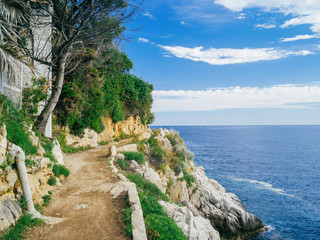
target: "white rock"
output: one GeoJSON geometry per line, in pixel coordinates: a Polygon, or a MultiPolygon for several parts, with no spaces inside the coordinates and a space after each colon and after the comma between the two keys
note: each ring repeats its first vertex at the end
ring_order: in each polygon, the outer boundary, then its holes
{"type": "Polygon", "coordinates": [[[117,149],[116,146],[111,146],[110,149],[110,153],[112,158],[114,158],[115,157],[117,153],[117,149]]]}
{"type": "Polygon", "coordinates": [[[10,188],[13,188],[15,184],[18,179],[17,173],[15,171],[11,170],[7,175],[6,180],[10,188]]]}
{"type": "Polygon", "coordinates": [[[123,146],[118,148],[118,152],[138,152],[137,148],[137,144],[127,144],[129,145],[125,145],[123,146]]]}
{"type": "Polygon", "coordinates": [[[54,157],[57,161],[59,165],[64,165],[64,163],[63,154],[59,143],[57,139],[55,138],[54,137],[53,144],[52,153],[54,157]]]}
{"type": "Polygon", "coordinates": [[[188,238],[190,240],[219,240],[220,238],[219,232],[214,229],[211,224],[209,220],[201,216],[196,216],[186,207],[180,207],[174,204],[168,203],[169,202],[160,201],[160,203],[163,207],[168,216],[174,220],[175,222],[182,230],[188,238]]]}
{"type": "Polygon", "coordinates": [[[69,134],[68,133],[65,140],[67,145],[79,148],[80,147],[89,147],[96,148],[98,145],[98,134],[94,131],[88,128],[84,130],[84,133],[82,137],[80,139],[80,137],[69,134]]]}
{"type": "Polygon", "coordinates": [[[115,157],[115,159],[118,159],[125,160],[125,156],[121,153],[118,153],[115,157]]]}

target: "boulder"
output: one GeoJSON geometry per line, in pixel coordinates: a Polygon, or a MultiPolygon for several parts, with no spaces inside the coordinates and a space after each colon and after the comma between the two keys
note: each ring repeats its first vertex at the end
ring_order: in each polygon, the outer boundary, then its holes
{"type": "Polygon", "coordinates": [[[59,143],[57,139],[55,138],[54,137],[53,144],[52,153],[55,159],[57,160],[58,164],[63,165],[64,165],[63,154],[59,143]]]}
{"type": "Polygon", "coordinates": [[[222,238],[240,238],[250,233],[256,232],[260,231],[263,227],[262,221],[260,219],[246,211],[246,210],[238,198],[233,193],[227,193],[223,187],[219,183],[212,179],[209,179],[205,174],[204,169],[200,167],[196,167],[192,173],[195,178],[195,182],[199,185],[199,188],[202,195],[200,199],[201,203],[200,210],[207,218],[211,220],[212,225],[219,231],[222,238]]]}
{"type": "Polygon", "coordinates": [[[125,145],[123,146],[118,148],[118,152],[138,152],[137,145],[138,144],[127,144],[129,145],[125,145]]]}
{"type": "Polygon", "coordinates": [[[83,147],[87,147],[96,148],[98,145],[98,134],[94,131],[90,129],[86,128],[82,137],[75,136],[71,134],[67,134],[66,138],[65,140],[67,145],[72,146],[78,148],[83,147]]]}
{"type": "Polygon", "coordinates": [[[117,150],[116,146],[111,146],[110,149],[110,154],[112,158],[116,158],[115,157],[117,154],[117,150]]]}
{"type": "Polygon", "coordinates": [[[211,224],[209,220],[199,215],[195,216],[187,207],[180,207],[174,204],[168,203],[169,202],[160,201],[160,203],[163,207],[168,216],[173,219],[178,226],[182,230],[189,240],[219,240],[220,238],[219,232],[214,229],[211,224]]]}

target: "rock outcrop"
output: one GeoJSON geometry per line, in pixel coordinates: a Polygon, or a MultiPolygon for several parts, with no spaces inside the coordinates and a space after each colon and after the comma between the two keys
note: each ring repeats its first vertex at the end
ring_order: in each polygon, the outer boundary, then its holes
{"type": "Polygon", "coordinates": [[[121,134],[132,135],[138,135],[139,138],[142,139],[146,138],[151,135],[148,131],[147,132],[148,128],[147,125],[142,124],[140,118],[131,116],[129,118],[117,123],[113,123],[111,118],[107,117],[103,119],[103,122],[105,127],[104,131],[99,134],[98,136],[98,140],[99,142],[112,141],[114,137],[120,137],[121,134]]]}

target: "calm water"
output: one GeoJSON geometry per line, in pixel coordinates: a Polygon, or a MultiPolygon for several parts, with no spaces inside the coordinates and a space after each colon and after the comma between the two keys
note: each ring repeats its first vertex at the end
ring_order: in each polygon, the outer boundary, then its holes
{"type": "Polygon", "coordinates": [[[217,180],[229,191],[237,194],[245,206],[247,210],[261,218],[265,225],[269,226],[269,231],[259,236],[254,240],[279,239],[288,239],[303,240],[307,239],[320,240],[320,126],[205,126],[201,128],[197,126],[166,127],[178,131],[189,149],[195,153],[195,163],[204,167],[208,176],[217,180]]]}

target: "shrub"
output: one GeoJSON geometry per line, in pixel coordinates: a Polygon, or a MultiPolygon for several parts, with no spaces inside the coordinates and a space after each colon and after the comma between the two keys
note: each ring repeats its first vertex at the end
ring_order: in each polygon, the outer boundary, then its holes
{"type": "Polygon", "coordinates": [[[56,177],[60,177],[62,174],[64,177],[68,177],[70,175],[70,171],[63,165],[54,165],[52,169],[52,171],[56,177]]]}
{"type": "Polygon", "coordinates": [[[149,147],[151,158],[151,163],[156,167],[159,169],[166,161],[165,156],[165,151],[162,149],[160,144],[157,139],[156,139],[152,137],[148,140],[149,146],[149,147]]]}
{"type": "Polygon", "coordinates": [[[188,186],[191,187],[192,187],[192,183],[196,182],[195,181],[195,180],[194,176],[188,173],[185,173],[183,177],[180,179],[181,181],[185,180],[186,181],[188,186]]]}
{"type": "Polygon", "coordinates": [[[31,167],[35,166],[36,162],[35,164],[35,161],[29,159],[25,159],[25,164],[27,167],[31,167]]]}
{"type": "Polygon", "coordinates": [[[23,149],[26,155],[33,155],[37,153],[37,147],[33,146],[29,138],[28,132],[27,125],[33,121],[26,117],[21,112],[17,110],[12,102],[4,96],[5,95],[0,94],[0,124],[4,123],[7,128],[7,137],[10,142],[12,142],[23,149]]]}
{"type": "Polygon", "coordinates": [[[176,225],[172,219],[166,216],[163,216],[154,214],[150,214],[146,217],[145,221],[147,230],[148,239],[171,240],[186,240],[188,239],[180,228],[176,225]]]}
{"type": "Polygon", "coordinates": [[[141,205],[143,212],[144,218],[146,218],[146,216],[150,214],[154,214],[159,215],[166,216],[166,215],[162,206],[158,203],[158,199],[157,198],[153,196],[147,195],[147,193],[141,193],[140,191],[139,196],[139,197],[141,204],[141,205]]]}
{"type": "Polygon", "coordinates": [[[51,187],[52,186],[56,185],[57,181],[55,177],[54,176],[50,176],[49,181],[48,179],[48,183],[51,187]]]}
{"type": "Polygon", "coordinates": [[[133,211],[130,206],[129,203],[128,198],[127,196],[126,203],[126,208],[123,212],[123,219],[126,226],[125,225],[125,230],[126,234],[130,237],[132,236],[132,227],[131,216],[133,211]]]}
{"type": "Polygon", "coordinates": [[[142,153],[138,152],[122,152],[123,155],[124,153],[125,159],[126,160],[135,160],[138,164],[142,164],[146,161],[144,155],[142,153]]]}
{"type": "Polygon", "coordinates": [[[127,170],[128,166],[129,168],[129,163],[121,159],[117,159],[116,161],[122,170],[127,170]]]}
{"type": "Polygon", "coordinates": [[[44,206],[48,207],[50,204],[50,202],[52,199],[50,195],[45,195],[41,198],[43,198],[43,206],[44,206]]]}

